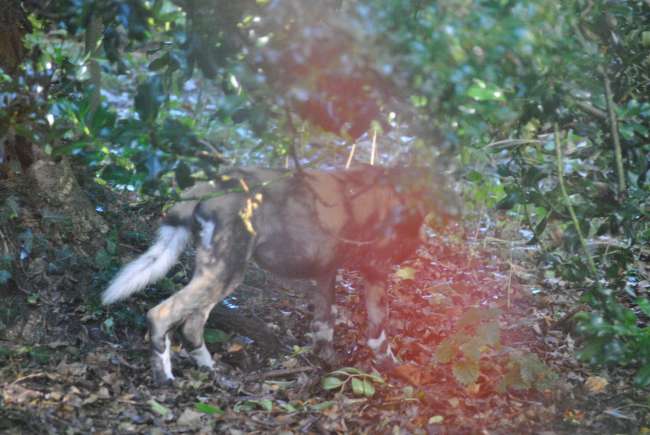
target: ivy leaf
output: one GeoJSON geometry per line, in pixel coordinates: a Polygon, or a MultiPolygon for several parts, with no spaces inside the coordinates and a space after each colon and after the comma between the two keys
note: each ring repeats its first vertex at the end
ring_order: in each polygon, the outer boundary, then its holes
{"type": "Polygon", "coordinates": [[[479,365],[478,360],[464,359],[455,362],[452,366],[452,370],[457,381],[462,384],[466,386],[476,382],[478,378],[479,374],[479,365]]]}

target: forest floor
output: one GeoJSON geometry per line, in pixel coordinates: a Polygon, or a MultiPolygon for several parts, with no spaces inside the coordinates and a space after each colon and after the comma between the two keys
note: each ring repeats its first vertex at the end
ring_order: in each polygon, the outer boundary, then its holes
{"type": "Polygon", "coordinates": [[[578,362],[570,315],[579,305],[579,292],[563,288],[561,282],[542,281],[527,257],[535,253],[521,245],[489,238],[431,234],[430,240],[392,276],[390,283],[390,331],[392,347],[401,361],[391,373],[375,372],[365,343],[365,314],[362,309],[363,285],[355,273],[342,271],[337,282],[338,311],[335,343],[345,369],[332,373],[321,368],[309,353],[309,283],[280,280],[252,267],[244,285],[216,309],[207,326],[206,341],[221,369],[215,373],[195,369],[184,349],[174,345],[174,385],[160,387],[152,384],[144,316],[147,310],[189,277],[191,255],[155,288],[109,309],[98,306],[98,296],[117,264],[146,250],[147,241],[136,234],[151,234],[160,208],[129,205],[128,197],[95,197],[110,227],[121,229],[116,246],[105,247],[105,235],[90,242],[77,240],[74,229],[58,240],[36,212],[40,206],[17,194],[20,209],[11,224],[1,228],[5,243],[20,240],[27,226],[31,229],[34,247],[41,238],[51,240],[48,249],[33,249],[8,286],[0,288],[4,308],[0,312],[0,433],[151,433],[282,433],[499,434],[650,433],[650,404],[644,393],[632,388],[627,370],[593,369],[578,362]],[[490,337],[483,342],[472,341],[473,337],[490,337]],[[447,358],[440,345],[447,345],[447,358]]]}

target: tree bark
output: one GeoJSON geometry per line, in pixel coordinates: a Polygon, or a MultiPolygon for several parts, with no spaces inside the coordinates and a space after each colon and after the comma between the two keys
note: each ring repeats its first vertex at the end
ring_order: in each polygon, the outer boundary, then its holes
{"type": "Polygon", "coordinates": [[[26,51],[23,45],[22,39],[24,35],[31,32],[31,27],[27,17],[26,13],[22,8],[20,2],[13,0],[0,0],[0,68],[10,75],[14,75],[24,58],[26,51]]]}

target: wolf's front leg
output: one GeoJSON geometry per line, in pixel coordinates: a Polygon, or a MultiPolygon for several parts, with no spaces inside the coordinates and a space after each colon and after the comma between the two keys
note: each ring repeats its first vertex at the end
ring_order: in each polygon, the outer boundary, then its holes
{"type": "Polygon", "coordinates": [[[386,323],[388,312],[388,307],[385,295],[385,286],[378,282],[367,282],[366,287],[366,296],[365,300],[368,319],[367,342],[368,347],[372,350],[375,356],[375,361],[381,365],[390,365],[397,361],[391,350],[386,329],[386,323]]]}
{"type": "Polygon", "coordinates": [[[312,340],[315,354],[318,359],[328,366],[332,367],[336,365],[338,358],[333,345],[334,336],[335,298],[334,288],[335,282],[335,273],[332,273],[317,279],[317,288],[313,295],[314,315],[311,327],[312,340]]]}

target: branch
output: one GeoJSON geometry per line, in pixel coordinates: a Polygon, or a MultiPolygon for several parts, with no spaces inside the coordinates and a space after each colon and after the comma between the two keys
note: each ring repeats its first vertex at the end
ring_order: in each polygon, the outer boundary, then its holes
{"type": "Polygon", "coordinates": [[[486,146],[487,148],[498,147],[508,147],[529,144],[542,144],[545,142],[538,139],[506,139],[490,143],[486,146]]]}
{"type": "Polygon", "coordinates": [[[574,102],[579,108],[592,115],[600,119],[604,120],[608,120],[608,114],[604,111],[592,105],[587,102],[580,100],[574,100],[574,102]]]}
{"type": "Polygon", "coordinates": [[[563,166],[563,158],[558,124],[554,122],[554,133],[556,153],[556,159],[559,183],[563,199],[568,209],[582,248],[586,257],[589,268],[595,279],[597,279],[597,270],[594,262],[589,252],[587,244],[584,236],[582,233],[577,216],[569,198],[564,181],[563,166]]]}
{"type": "Polygon", "coordinates": [[[291,133],[292,137],[289,146],[289,153],[294,163],[297,174],[303,172],[303,171],[297,156],[295,144],[298,133],[293,123],[291,114],[288,108],[285,106],[285,112],[287,119],[287,124],[291,133]]]}
{"type": "Polygon", "coordinates": [[[618,199],[620,200],[626,189],[625,175],[623,163],[621,146],[618,125],[618,120],[615,111],[615,106],[611,89],[611,84],[605,68],[600,68],[600,71],[603,77],[608,113],[608,117],[614,148],[617,174],[618,176],[618,199]]]}
{"type": "Polygon", "coordinates": [[[89,119],[91,120],[101,103],[101,93],[102,79],[101,68],[96,58],[102,41],[103,24],[99,18],[96,11],[91,11],[91,18],[86,30],[85,39],[85,46],[84,48],[90,74],[90,81],[93,85],[88,114],[89,119]]]}

